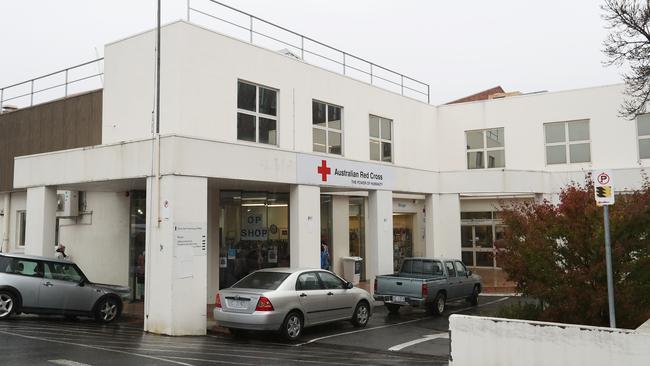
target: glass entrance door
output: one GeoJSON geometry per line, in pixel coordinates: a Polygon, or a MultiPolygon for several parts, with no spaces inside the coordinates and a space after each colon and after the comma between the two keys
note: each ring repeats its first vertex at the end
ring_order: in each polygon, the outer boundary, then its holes
{"type": "Polygon", "coordinates": [[[350,197],[349,202],[349,255],[361,257],[364,259],[361,263],[361,280],[365,280],[365,264],[366,260],[365,255],[365,226],[364,203],[364,197],[350,197]]]}

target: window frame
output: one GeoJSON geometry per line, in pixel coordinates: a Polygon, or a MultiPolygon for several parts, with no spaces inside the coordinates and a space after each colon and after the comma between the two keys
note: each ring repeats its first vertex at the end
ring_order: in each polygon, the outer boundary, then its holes
{"type": "Polygon", "coordinates": [[[460,262],[464,264],[466,268],[483,268],[498,269],[502,268],[497,265],[495,254],[496,250],[495,244],[498,240],[497,235],[498,229],[506,227],[506,226],[502,219],[497,216],[499,211],[497,210],[493,210],[489,211],[461,211],[461,214],[466,213],[473,213],[478,212],[482,213],[486,212],[490,212],[490,218],[466,219],[461,218],[461,258],[460,262]],[[475,228],[485,226],[491,227],[491,239],[492,246],[489,247],[477,245],[478,242],[475,228]],[[477,253],[492,253],[493,257],[491,266],[477,265],[477,253]],[[465,227],[470,228],[471,232],[472,242],[472,246],[463,246],[462,231],[465,227]],[[466,263],[462,258],[464,253],[470,253],[472,260],[470,263],[466,263]]]}
{"type": "Polygon", "coordinates": [[[641,157],[641,145],[640,145],[642,140],[650,140],[650,134],[644,135],[639,135],[639,117],[644,116],[648,116],[648,121],[646,122],[650,124],[650,113],[645,113],[636,117],[635,121],[636,121],[635,127],[636,137],[637,148],[638,152],[637,156],[640,161],[645,161],[650,160],[650,156],[646,157],[641,157]]]}
{"type": "Polygon", "coordinates": [[[312,99],[312,119],[311,123],[312,129],[312,152],[319,154],[324,154],[345,157],[344,138],[344,130],[345,126],[344,119],[344,113],[345,107],[335,104],[316,99],[312,99]],[[325,127],[321,126],[315,125],[313,119],[313,103],[319,103],[325,105],[325,127]],[[313,134],[314,128],[325,132],[325,152],[315,151],[314,146],[313,134]],[[329,152],[330,145],[329,142],[329,132],[340,133],[341,137],[341,150],[340,154],[334,153],[329,152]],[[339,129],[329,127],[329,106],[335,107],[340,109],[340,118],[341,128],[339,129]]]}
{"type": "Polygon", "coordinates": [[[370,135],[370,127],[369,130],[369,145],[372,141],[379,143],[379,151],[380,155],[378,160],[373,159],[369,150],[369,160],[379,162],[381,163],[394,164],[394,158],[395,154],[393,138],[394,136],[394,120],[377,115],[373,114],[369,114],[369,128],[373,117],[378,118],[379,120],[379,137],[374,137],[370,135]],[[391,139],[386,139],[382,138],[382,120],[389,121],[390,125],[390,135],[391,139]],[[386,143],[390,144],[391,148],[391,155],[389,161],[383,160],[384,156],[383,155],[382,143],[386,143]]]}
{"type": "Polygon", "coordinates": [[[236,139],[240,142],[255,144],[260,144],[273,147],[279,147],[279,118],[280,112],[279,108],[280,104],[280,90],[272,87],[240,79],[237,80],[236,111],[236,117],[235,119],[237,122],[239,113],[251,116],[253,116],[255,120],[255,141],[241,139],[240,140],[238,130],[236,139]],[[248,110],[239,108],[239,83],[241,83],[255,87],[255,111],[248,110]],[[276,92],[276,104],[275,106],[276,112],[275,116],[259,112],[260,106],[259,95],[260,97],[260,88],[270,90],[276,92]],[[260,142],[260,118],[270,119],[275,121],[276,127],[275,129],[276,133],[275,144],[260,142]]]}
{"type": "Polygon", "coordinates": [[[494,127],[492,128],[478,129],[465,131],[466,163],[466,170],[481,170],[506,169],[505,137],[505,127],[494,127]],[[494,130],[503,129],[503,147],[488,147],[487,142],[487,131],[494,130]],[[492,151],[503,151],[503,166],[495,167],[488,167],[488,152],[492,151]],[[470,149],[468,142],[468,134],[473,132],[481,132],[483,141],[483,147],[481,148],[470,149]],[[479,152],[483,153],[483,167],[479,168],[469,168],[469,153],[479,152]]]}
{"type": "Polygon", "coordinates": [[[16,210],[16,240],[15,242],[16,248],[24,248],[26,240],[26,220],[27,222],[26,210],[16,210]],[[24,215],[24,220],[22,219],[24,215]]]}
{"type": "Polygon", "coordinates": [[[544,148],[545,166],[578,164],[592,164],[591,137],[591,120],[587,118],[583,119],[580,119],[564,121],[550,122],[543,123],[544,148]],[[588,140],[581,140],[571,141],[569,134],[569,123],[583,122],[586,121],[588,130],[589,138],[588,140]],[[571,145],[577,145],[584,144],[588,144],[589,150],[589,161],[583,162],[571,162],[570,149],[571,145]],[[564,141],[562,142],[547,143],[547,126],[553,124],[564,124],[564,141]],[[548,163],[548,147],[552,146],[565,146],[565,163],[548,163]]]}

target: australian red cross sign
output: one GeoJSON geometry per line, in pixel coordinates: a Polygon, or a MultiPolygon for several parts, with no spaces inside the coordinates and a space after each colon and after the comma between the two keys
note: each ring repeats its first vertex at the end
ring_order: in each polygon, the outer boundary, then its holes
{"type": "Polygon", "coordinates": [[[380,164],[365,163],[341,159],[310,155],[302,155],[298,155],[297,166],[297,177],[299,183],[307,184],[333,186],[353,188],[359,188],[383,190],[392,190],[393,183],[391,167],[387,167],[380,164]]]}

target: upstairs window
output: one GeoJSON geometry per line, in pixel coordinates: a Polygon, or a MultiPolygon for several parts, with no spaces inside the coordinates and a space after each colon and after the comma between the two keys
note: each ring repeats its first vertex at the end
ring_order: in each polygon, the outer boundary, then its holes
{"type": "Polygon", "coordinates": [[[317,101],[312,101],[312,108],[313,138],[313,151],[332,154],[342,155],[342,107],[337,106],[317,101]]]}
{"type": "Polygon", "coordinates": [[[466,131],[467,165],[467,169],[501,168],[505,167],[505,153],[504,128],[497,128],[482,130],[466,131]]]}
{"type": "Polygon", "coordinates": [[[388,162],[392,162],[392,120],[376,116],[371,115],[369,120],[370,140],[370,160],[388,162]]]}
{"type": "Polygon", "coordinates": [[[578,121],[557,122],[544,124],[545,134],[546,160],[547,165],[590,162],[590,141],[589,120],[576,120],[578,121]]]}
{"type": "Polygon", "coordinates": [[[639,159],[650,159],[650,114],[645,114],[638,116],[637,121],[637,130],[639,153],[639,159]]]}
{"type": "Polygon", "coordinates": [[[238,140],[248,141],[273,145],[277,145],[277,90],[240,81],[238,83],[237,114],[237,136],[238,140]]]}

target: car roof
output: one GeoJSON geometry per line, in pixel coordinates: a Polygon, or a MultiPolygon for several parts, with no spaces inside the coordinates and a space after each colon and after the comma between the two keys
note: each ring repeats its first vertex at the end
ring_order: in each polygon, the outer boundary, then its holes
{"type": "Polygon", "coordinates": [[[28,255],[17,253],[0,253],[0,256],[10,257],[14,258],[25,259],[37,260],[53,262],[58,263],[73,264],[73,262],[66,260],[59,259],[50,257],[38,256],[28,255]]]}
{"type": "Polygon", "coordinates": [[[299,268],[279,267],[275,267],[271,268],[267,268],[261,269],[255,272],[271,272],[288,273],[292,274],[294,273],[306,271],[318,271],[322,269],[316,268],[299,268]]]}

